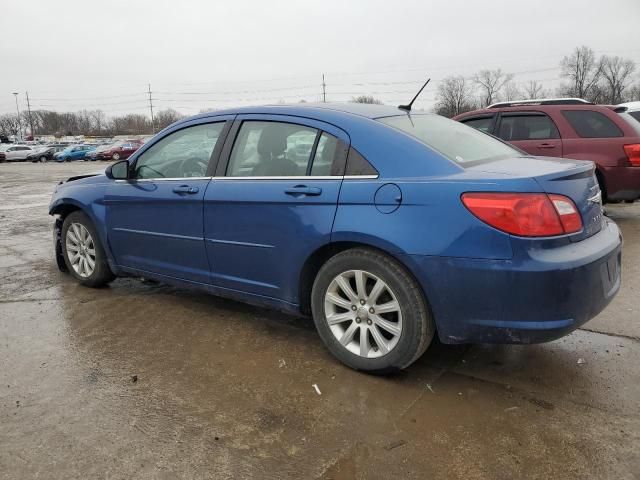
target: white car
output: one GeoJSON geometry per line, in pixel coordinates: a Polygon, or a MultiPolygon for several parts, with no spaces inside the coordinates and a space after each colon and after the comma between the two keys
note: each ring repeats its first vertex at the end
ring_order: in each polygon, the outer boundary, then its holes
{"type": "Polygon", "coordinates": [[[619,104],[618,107],[626,107],[626,108],[625,112],[632,116],[633,117],[640,122],[640,101],[632,101],[634,102],[630,102],[619,104]]]}
{"type": "Polygon", "coordinates": [[[25,161],[30,153],[34,152],[34,150],[31,146],[23,145],[6,144],[1,146],[0,147],[0,161],[25,161]]]}

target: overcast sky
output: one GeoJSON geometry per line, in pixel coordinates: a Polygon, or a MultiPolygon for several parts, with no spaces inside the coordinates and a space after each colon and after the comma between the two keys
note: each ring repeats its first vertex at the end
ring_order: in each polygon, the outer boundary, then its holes
{"type": "Polygon", "coordinates": [[[584,43],[600,54],[620,55],[640,62],[640,0],[598,1],[587,0],[487,1],[352,1],[181,0],[177,1],[3,0],[0,24],[0,113],[15,112],[13,92],[19,92],[20,109],[26,108],[25,91],[29,92],[33,107],[63,111],[100,108],[110,115],[131,112],[148,113],[147,84],[151,83],[156,108],[175,108],[184,114],[236,105],[321,100],[323,72],[326,76],[327,100],[346,100],[358,94],[373,94],[388,104],[408,101],[425,76],[434,78],[417,107],[431,108],[438,79],[454,74],[469,75],[482,68],[499,68],[516,74],[515,82],[537,79],[550,88],[559,83],[558,61],[575,47],[584,43]]]}

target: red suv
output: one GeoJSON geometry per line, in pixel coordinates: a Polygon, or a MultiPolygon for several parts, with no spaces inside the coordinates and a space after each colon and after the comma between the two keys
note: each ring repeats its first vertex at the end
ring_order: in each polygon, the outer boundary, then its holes
{"type": "Polygon", "coordinates": [[[596,174],[605,202],[634,201],[640,197],[640,124],[626,113],[626,109],[592,104],[580,99],[558,99],[554,100],[537,100],[497,103],[486,108],[458,115],[454,119],[482,131],[496,136],[514,145],[532,155],[591,160],[596,164],[596,174]]]}
{"type": "Polygon", "coordinates": [[[116,161],[123,159],[126,159],[130,156],[142,146],[142,142],[139,140],[128,140],[118,142],[96,153],[96,159],[103,160],[108,160],[112,159],[116,161]]]}

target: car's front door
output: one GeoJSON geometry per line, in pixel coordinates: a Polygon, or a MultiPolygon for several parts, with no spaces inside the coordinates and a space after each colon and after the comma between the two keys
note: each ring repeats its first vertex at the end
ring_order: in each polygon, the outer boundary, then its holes
{"type": "Polygon", "coordinates": [[[109,244],[118,265],[143,273],[148,272],[195,282],[208,283],[210,274],[203,236],[203,198],[210,180],[212,164],[218,155],[226,132],[225,124],[231,117],[217,117],[215,122],[202,120],[174,130],[149,146],[132,160],[130,167],[130,179],[114,181],[108,186],[105,201],[109,244]]]}
{"type": "Polygon", "coordinates": [[[300,267],[313,251],[329,241],[333,224],[349,141],[347,134],[335,127],[311,120],[277,115],[244,115],[238,117],[226,143],[216,174],[205,195],[204,209],[206,246],[212,273],[212,283],[217,287],[285,300],[297,304],[300,267]]]}
{"type": "Polygon", "coordinates": [[[550,117],[544,113],[540,112],[514,112],[512,113],[501,113],[497,129],[497,136],[532,155],[541,156],[562,157],[563,153],[562,142],[558,128],[550,117]]]}

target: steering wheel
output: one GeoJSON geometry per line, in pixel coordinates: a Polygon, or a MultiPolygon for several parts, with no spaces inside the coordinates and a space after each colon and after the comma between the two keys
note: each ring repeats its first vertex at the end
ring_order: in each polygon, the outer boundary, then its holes
{"type": "Polygon", "coordinates": [[[179,166],[179,172],[182,172],[177,176],[186,177],[200,177],[205,176],[207,168],[207,163],[201,159],[196,157],[190,157],[182,161],[179,166]]]}

